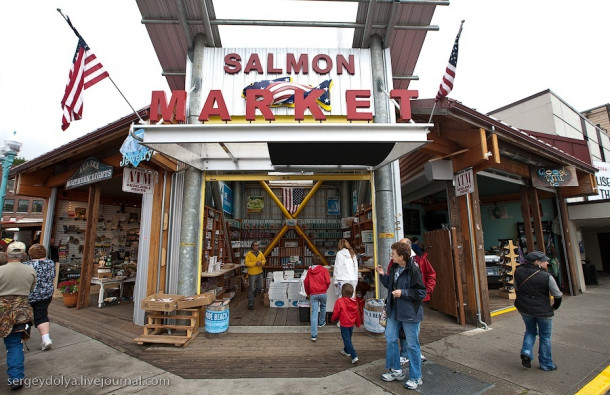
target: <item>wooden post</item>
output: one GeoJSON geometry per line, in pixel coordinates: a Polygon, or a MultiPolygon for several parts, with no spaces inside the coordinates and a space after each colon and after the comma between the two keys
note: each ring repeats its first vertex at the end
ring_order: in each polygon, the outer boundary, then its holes
{"type": "Polygon", "coordinates": [[[161,210],[163,199],[163,179],[160,175],[158,182],[154,185],[153,196],[153,203],[151,220],[150,225],[151,229],[149,242],[148,271],[147,275],[146,294],[149,295],[159,292],[164,292],[163,288],[157,290],[157,279],[159,275],[159,244],[161,241],[159,233],[163,223],[163,214],[161,210]]]}
{"type": "Polygon", "coordinates": [[[545,247],[544,236],[542,227],[541,216],[539,201],[536,188],[528,188],[528,190],[532,217],[534,226],[534,230],[536,238],[536,249],[545,253],[546,252],[545,247]]]}
{"type": "Polygon", "coordinates": [[[565,198],[562,195],[562,188],[557,188],[557,195],[559,210],[563,230],[562,237],[565,244],[567,262],[570,275],[570,280],[572,295],[577,295],[581,293],[580,286],[577,277],[576,265],[579,261],[574,258],[572,246],[572,239],[568,224],[569,220],[566,202],[565,198]]]}
{"type": "Polygon", "coordinates": [[[471,195],[471,202],[472,206],[471,211],[472,219],[472,223],[474,230],[474,235],[475,255],[476,259],[474,263],[478,276],[481,320],[491,325],[491,314],[489,304],[489,295],[486,270],[484,238],[483,234],[478,186],[477,177],[473,177],[474,191],[471,195]]]}
{"type": "Polygon", "coordinates": [[[91,281],[92,276],[95,245],[96,230],[99,213],[99,206],[101,191],[101,186],[99,182],[89,185],[89,191],[86,218],[86,225],[84,245],[81,269],[80,285],[77,303],[77,309],[88,307],[91,281]]]}
{"type": "MultiPolygon", "coordinates": [[[[529,253],[535,249],[534,245],[532,228],[531,223],[530,203],[528,193],[528,189],[525,187],[521,187],[521,207],[522,215],[524,223],[524,230],[526,238],[526,246],[529,253]]],[[[518,245],[521,245],[519,239],[518,241],[518,245]]]]}
{"type": "Polygon", "coordinates": [[[459,322],[463,327],[465,324],[465,318],[464,303],[462,283],[462,276],[461,267],[458,260],[459,252],[458,243],[455,241],[458,240],[457,231],[455,227],[451,227],[451,231],[453,254],[455,273],[456,294],[458,306],[458,316],[459,322]]]}

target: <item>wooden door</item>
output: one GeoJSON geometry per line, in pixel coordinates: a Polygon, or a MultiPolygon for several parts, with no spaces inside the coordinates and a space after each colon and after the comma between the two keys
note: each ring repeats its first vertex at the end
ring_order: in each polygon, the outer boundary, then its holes
{"type": "Polygon", "coordinates": [[[432,266],[436,272],[436,285],[430,299],[430,307],[436,310],[455,317],[459,316],[457,308],[458,304],[456,289],[456,275],[451,243],[450,231],[445,229],[436,230],[424,233],[424,241],[425,251],[429,254],[428,258],[432,266]]]}

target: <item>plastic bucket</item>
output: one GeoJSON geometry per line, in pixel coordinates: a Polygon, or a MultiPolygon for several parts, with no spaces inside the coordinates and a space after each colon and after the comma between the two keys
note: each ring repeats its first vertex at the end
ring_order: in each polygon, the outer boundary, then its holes
{"type": "Polygon", "coordinates": [[[214,306],[210,306],[207,307],[205,315],[205,329],[207,333],[215,334],[220,333],[227,332],[229,325],[229,305],[214,306]]]}
{"type": "Polygon", "coordinates": [[[384,299],[368,299],[365,304],[363,314],[364,327],[366,331],[376,334],[385,333],[385,328],[379,324],[379,318],[384,307],[384,299]]]}

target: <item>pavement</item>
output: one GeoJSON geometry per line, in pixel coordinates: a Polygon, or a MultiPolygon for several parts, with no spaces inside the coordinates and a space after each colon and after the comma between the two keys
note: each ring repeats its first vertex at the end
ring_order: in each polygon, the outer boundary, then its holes
{"type": "MultiPolygon", "coordinates": [[[[524,325],[518,313],[513,311],[494,317],[494,322],[489,329],[475,329],[452,335],[422,346],[422,351],[429,359],[423,366],[424,384],[416,391],[423,394],[535,394],[578,394],[606,394],[610,388],[610,344],[608,337],[610,329],[610,277],[602,278],[599,286],[589,286],[585,294],[565,298],[553,321],[552,357],[559,370],[548,372],[538,369],[537,359],[532,360],[532,369],[522,367],[519,355],[524,329],[524,325]]],[[[52,323],[51,332],[54,343],[52,351],[40,351],[40,335],[34,329],[26,353],[26,387],[21,392],[116,394],[144,393],[149,394],[231,394],[244,392],[262,394],[362,394],[403,393],[408,392],[400,382],[383,382],[380,377],[384,370],[385,360],[379,360],[357,366],[339,373],[320,378],[236,379],[183,379],[72,330],[52,323]]],[[[0,382],[6,383],[6,364],[4,359],[0,364],[0,382]]],[[[0,393],[9,393],[7,386],[0,386],[0,393]]]]}

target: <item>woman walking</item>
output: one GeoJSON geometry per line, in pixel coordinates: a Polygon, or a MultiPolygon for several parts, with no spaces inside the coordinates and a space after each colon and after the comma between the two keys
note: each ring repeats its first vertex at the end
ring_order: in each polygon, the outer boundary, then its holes
{"type": "Polygon", "coordinates": [[[53,295],[54,290],[55,264],[52,260],[46,258],[47,252],[44,246],[40,244],[34,244],[27,250],[31,260],[24,263],[34,268],[36,272],[37,278],[35,287],[29,296],[29,302],[33,309],[34,317],[34,325],[38,330],[42,337],[41,349],[44,351],[51,349],[53,343],[50,337],[50,326],[47,311],[53,295]]]}
{"type": "Polygon", "coordinates": [[[335,260],[333,274],[333,283],[335,286],[335,293],[337,297],[342,296],[342,285],[346,283],[351,284],[355,292],[358,282],[358,262],[354,251],[349,243],[345,238],[338,241],[338,250],[335,260]]]}

